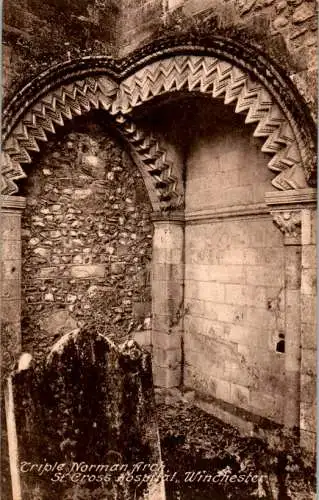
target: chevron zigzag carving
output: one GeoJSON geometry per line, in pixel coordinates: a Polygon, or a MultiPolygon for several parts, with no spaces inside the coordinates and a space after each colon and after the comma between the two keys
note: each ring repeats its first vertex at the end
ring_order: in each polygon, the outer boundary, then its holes
{"type": "Polygon", "coordinates": [[[151,135],[147,135],[130,120],[128,119],[121,124],[121,130],[123,134],[134,148],[140,159],[147,168],[148,172],[154,180],[159,199],[163,208],[174,207],[180,206],[183,202],[183,197],[182,180],[178,178],[178,174],[174,170],[173,164],[169,159],[167,151],[161,146],[156,138],[151,135]]]}
{"type": "Polygon", "coordinates": [[[293,167],[297,168],[299,173],[297,187],[302,187],[305,182],[304,176],[300,175],[302,161],[293,131],[285,116],[268,91],[260,84],[252,80],[250,76],[237,67],[227,62],[208,56],[196,56],[189,55],[172,57],[155,62],[141,69],[122,82],[117,91],[117,96],[112,105],[110,113],[115,114],[120,112],[124,115],[131,113],[134,108],[161,94],[180,90],[197,91],[209,94],[214,98],[221,98],[226,105],[233,104],[235,113],[245,114],[245,123],[255,123],[254,136],[264,138],[265,141],[261,149],[272,156],[268,164],[269,168],[279,174],[272,182],[275,187],[282,190],[296,188],[296,180],[291,172],[285,171],[293,167]]]}
{"type": "MultiPolygon", "coordinates": [[[[14,181],[26,176],[20,163],[31,163],[29,152],[41,150],[38,143],[48,140],[47,133],[55,133],[56,125],[63,126],[65,121],[94,109],[102,108],[108,111],[112,105],[113,99],[116,95],[117,86],[113,81],[105,77],[100,77],[96,79],[89,78],[75,82],[66,86],[61,86],[42,98],[32,107],[15,128],[5,143],[2,158],[1,193],[6,194],[12,194],[18,191],[14,181]]],[[[122,118],[119,114],[115,119],[118,127],[126,137],[139,156],[147,171],[151,175],[162,207],[173,206],[181,203],[182,193],[178,193],[177,179],[173,174],[172,166],[167,157],[166,151],[161,148],[155,138],[146,136],[143,131],[138,129],[129,117],[122,118]]]]}
{"type": "Polygon", "coordinates": [[[104,109],[113,116],[117,125],[136,151],[149,174],[153,178],[162,206],[177,206],[182,203],[183,189],[178,174],[174,172],[174,165],[169,160],[166,152],[153,137],[146,136],[133,122],[130,115],[134,108],[161,94],[182,90],[202,92],[223,100],[226,105],[233,105],[235,113],[245,114],[245,123],[255,125],[254,136],[264,139],[262,151],[272,156],[267,166],[278,174],[272,182],[275,187],[282,190],[304,187],[305,181],[301,157],[292,128],[280,108],[266,89],[239,68],[229,63],[210,56],[181,55],[160,60],[145,66],[118,84],[107,76],[89,77],[67,84],[58,86],[41,97],[23,116],[5,141],[2,154],[2,171],[1,188],[3,194],[14,194],[18,189],[14,181],[26,176],[20,164],[31,162],[30,152],[39,151],[41,142],[47,141],[47,133],[55,133],[56,126],[63,126],[65,121],[94,109],[104,109]]]}

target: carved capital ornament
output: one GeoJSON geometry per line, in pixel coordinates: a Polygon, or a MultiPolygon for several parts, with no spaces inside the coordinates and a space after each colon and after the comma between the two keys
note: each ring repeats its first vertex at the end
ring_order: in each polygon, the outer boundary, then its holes
{"type": "Polygon", "coordinates": [[[301,232],[301,215],[300,210],[294,211],[296,210],[286,210],[281,212],[276,211],[271,213],[273,217],[273,221],[283,234],[295,237],[300,236],[301,232]]]}

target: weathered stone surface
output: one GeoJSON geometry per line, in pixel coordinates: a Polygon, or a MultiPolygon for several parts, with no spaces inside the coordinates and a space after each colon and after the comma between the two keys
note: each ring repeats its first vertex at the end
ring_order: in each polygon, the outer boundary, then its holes
{"type": "Polygon", "coordinates": [[[278,2],[276,2],[276,8],[277,12],[281,12],[286,9],[287,5],[287,1],[285,0],[281,0],[278,2]]]}
{"type": "MultiPolygon", "coordinates": [[[[1,363],[2,383],[2,387],[4,384],[6,379],[14,368],[21,350],[21,339],[20,324],[17,320],[16,322],[10,321],[1,318],[0,328],[1,334],[1,363]]],[[[3,317],[5,316],[5,312],[6,311],[2,310],[3,317]]]]}
{"type": "Polygon", "coordinates": [[[61,338],[52,348],[43,366],[36,366],[33,362],[13,373],[12,380],[18,445],[20,477],[23,500],[50,500],[118,498],[124,500],[165,500],[162,478],[162,468],[158,432],[155,417],[155,405],[150,356],[141,350],[135,342],[129,341],[117,347],[104,336],[88,330],[74,330],[61,338]],[[47,464],[46,468],[31,470],[31,464],[47,464]]]}
{"type": "Polygon", "coordinates": [[[137,343],[145,349],[151,352],[152,348],[151,330],[138,330],[140,331],[133,332],[132,337],[137,343]]]}
{"type": "Polygon", "coordinates": [[[1,314],[5,321],[16,324],[20,322],[21,318],[21,300],[18,298],[12,298],[8,299],[3,299],[1,305],[1,314]]]}
{"type": "Polygon", "coordinates": [[[308,404],[312,404],[314,407],[316,404],[316,378],[312,376],[303,374],[302,373],[300,378],[301,386],[301,401],[308,404]]]}
{"type": "Polygon", "coordinates": [[[177,331],[175,331],[170,334],[167,333],[167,329],[163,329],[162,331],[158,330],[158,334],[154,335],[153,336],[152,340],[152,344],[154,347],[158,347],[164,349],[179,349],[181,346],[182,338],[182,334],[181,330],[177,331]]]}
{"type": "Polygon", "coordinates": [[[272,394],[268,394],[261,391],[257,392],[251,391],[251,403],[252,407],[256,409],[256,413],[261,415],[264,417],[276,422],[281,422],[283,417],[284,398],[281,396],[273,396],[272,394]]]}
{"type": "Polygon", "coordinates": [[[46,259],[49,257],[50,253],[51,252],[47,249],[42,247],[38,247],[34,249],[34,253],[46,259]]]}
{"type": "Polygon", "coordinates": [[[21,256],[21,240],[17,240],[13,241],[9,240],[1,240],[1,259],[2,261],[11,260],[19,260],[20,262],[21,256]]]}
{"type": "MultiPolygon", "coordinates": [[[[294,66],[294,48],[288,44],[289,34],[285,35],[286,53],[281,53],[283,42],[278,42],[277,34],[269,33],[269,23],[256,20],[260,17],[267,20],[276,18],[278,3],[281,9],[286,2],[276,2],[272,0],[253,0],[249,1],[227,0],[184,0],[164,2],[153,0],[144,5],[140,1],[124,0],[122,10],[100,4],[88,5],[88,1],[78,6],[49,6],[42,8],[45,4],[34,1],[30,6],[19,0],[18,4],[14,2],[7,2],[4,12],[5,26],[4,46],[5,50],[4,66],[6,70],[4,76],[5,91],[12,95],[20,84],[22,78],[26,82],[54,62],[63,61],[68,57],[74,58],[89,54],[126,53],[157,36],[160,29],[164,31],[173,25],[176,31],[186,30],[193,25],[202,27],[202,15],[215,21],[214,29],[223,33],[223,29],[229,30],[232,36],[238,36],[238,25],[246,36],[263,45],[263,50],[282,61],[290,68],[294,66]],[[64,28],[66,22],[72,26],[69,31],[64,28]],[[87,26],[90,26],[89,35],[85,35],[87,26]],[[61,20],[58,24],[54,21],[57,17],[61,20]],[[28,57],[28,53],[33,61],[31,65],[28,57]],[[14,42],[18,36],[19,44],[14,42]],[[28,44],[29,52],[24,47],[28,44]]],[[[288,7],[289,22],[294,14],[295,8],[315,9],[315,0],[289,0],[288,7]]],[[[310,65],[309,52],[304,57],[310,65]]],[[[301,24],[308,24],[310,18],[301,24]]]]}
{"type": "Polygon", "coordinates": [[[304,374],[315,378],[316,376],[316,349],[308,349],[304,348],[302,352],[301,368],[301,372],[304,374]]]}
{"type": "Polygon", "coordinates": [[[21,277],[21,263],[20,259],[13,260],[9,259],[11,260],[5,260],[1,261],[0,266],[1,277],[1,281],[6,280],[19,281],[21,277]]]}
{"type": "Polygon", "coordinates": [[[2,279],[1,284],[0,293],[0,297],[7,299],[19,299],[20,297],[21,289],[21,285],[19,280],[11,279],[2,279]]]}
{"type": "Polygon", "coordinates": [[[314,428],[315,428],[316,416],[316,405],[312,402],[310,403],[301,403],[300,414],[300,428],[307,431],[313,432],[314,428]]]}
{"type": "Polygon", "coordinates": [[[314,432],[301,429],[300,432],[300,446],[307,450],[312,454],[315,455],[316,451],[316,433],[314,432]]]}
{"type": "Polygon", "coordinates": [[[180,367],[182,352],[179,345],[176,349],[164,349],[156,347],[153,347],[152,353],[157,365],[164,367],[168,367],[174,369],[178,368],[180,367]]]}
{"type": "Polygon", "coordinates": [[[9,240],[10,241],[17,241],[17,234],[19,234],[20,226],[20,218],[21,218],[20,214],[10,213],[1,213],[1,218],[0,233],[1,241],[9,240]]]}
{"type": "MultiPolygon", "coordinates": [[[[278,328],[283,327],[283,308],[280,284],[277,288],[266,287],[273,284],[273,273],[269,273],[271,258],[262,271],[262,266],[245,266],[245,274],[258,283],[253,285],[236,283],[237,277],[229,271],[228,276],[225,266],[225,276],[230,282],[225,284],[218,282],[221,278],[220,274],[216,274],[217,283],[201,280],[214,279],[209,273],[210,265],[198,266],[198,277],[196,282],[196,271],[192,270],[192,281],[185,281],[185,298],[187,306],[187,312],[184,323],[184,359],[193,371],[190,379],[185,371],[184,382],[208,397],[212,394],[235,405],[264,416],[272,416],[280,421],[282,417],[282,401],[280,395],[285,385],[284,374],[284,358],[278,366],[269,350],[276,349],[274,340],[278,334],[278,328]],[[262,406],[255,405],[256,398],[250,401],[248,388],[275,396],[274,401],[266,398],[262,406]],[[239,383],[247,388],[240,393],[230,385],[239,383]],[[210,293],[210,287],[215,290],[214,285],[220,290],[221,294],[210,293]],[[208,285],[206,294],[200,295],[204,285],[208,285]],[[276,410],[271,410],[275,400],[276,410]],[[228,382],[227,389],[224,382],[228,382]],[[267,410],[267,401],[270,405],[267,410]],[[266,282],[266,276],[270,281],[266,282]],[[192,286],[194,290],[190,293],[192,286]]],[[[216,238],[220,237],[220,225],[217,229],[216,238]]],[[[189,276],[188,267],[186,263],[186,276],[189,276]]],[[[197,226],[198,235],[203,229],[197,226]]],[[[196,231],[193,226],[192,235],[196,231]]]]}
{"type": "MultiPolygon", "coordinates": [[[[284,298],[285,276],[284,271],[285,255],[282,235],[268,217],[240,217],[236,205],[244,206],[264,200],[265,191],[269,190],[270,179],[262,169],[263,160],[250,142],[242,155],[245,139],[243,134],[235,133],[233,123],[228,125],[226,113],[218,127],[212,120],[203,132],[198,132],[187,161],[186,192],[186,217],[189,221],[185,230],[185,286],[184,291],[186,315],[184,321],[184,383],[206,397],[213,396],[255,414],[271,418],[281,423],[283,416],[283,392],[285,387],[284,366],[284,356],[275,352],[279,333],[285,330],[285,311],[284,298]],[[247,163],[247,154],[255,157],[247,163]],[[260,160],[260,169],[253,170],[260,160]],[[228,207],[234,207],[234,216],[228,207]]],[[[209,112],[206,108],[198,113],[203,117],[209,112]]],[[[241,130],[238,123],[237,131],[241,130]]]]}
{"type": "Polygon", "coordinates": [[[181,381],[181,374],[180,367],[173,368],[163,367],[153,364],[153,372],[154,384],[156,387],[167,388],[175,388],[179,386],[181,381]]]}
{"type": "Polygon", "coordinates": [[[115,37],[117,30],[117,10],[112,6],[99,2],[93,4],[87,1],[75,6],[67,4],[52,5],[49,1],[44,3],[36,2],[27,5],[24,1],[19,0],[15,5],[7,3],[4,9],[4,15],[6,26],[6,56],[11,59],[6,59],[7,72],[5,82],[5,87],[17,85],[17,75],[21,72],[25,78],[32,78],[33,72],[39,73],[43,69],[58,60],[62,62],[72,55],[72,57],[91,53],[108,54],[113,51],[115,37]],[[32,64],[28,59],[25,50],[26,43],[31,47],[32,64]],[[18,37],[21,47],[13,50],[14,40],[18,37]],[[88,27],[90,32],[89,41],[86,34],[88,27]]]}
{"type": "Polygon", "coordinates": [[[248,388],[244,386],[237,384],[232,383],[230,388],[231,394],[230,399],[231,397],[232,402],[237,406],[248,406],[250,402],[250,392],[248,388]]]}
{"type": "MultiPolygon", "coordinates": [[[[303,322],[305,323],[301,323],[301,341],[303,349],[316,349],[317,342],[316,329],[316,325],[312,323],[311,322],[311,317],[309,323],[303,322]]],[[[305,320],[307,319],[306,317],[305,320]]]]}
{"type": "Polygon", "coordinates": [[[314,269],[304,269],[302,273],[301,292],[302,293],[306,295],[309,295],[316,296],[317,284],[317,278],[314,269]]]}

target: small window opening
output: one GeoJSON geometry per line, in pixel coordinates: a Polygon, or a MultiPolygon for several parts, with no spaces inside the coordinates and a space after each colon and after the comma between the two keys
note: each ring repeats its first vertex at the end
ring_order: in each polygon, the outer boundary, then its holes
{"type": "Polygon", "coordinates": [[[281,333],[280,332],[279,337],[281,339],[277,344],[276,348],[276,352],[283,353],[285,353],[285,335],[281,333]]]}

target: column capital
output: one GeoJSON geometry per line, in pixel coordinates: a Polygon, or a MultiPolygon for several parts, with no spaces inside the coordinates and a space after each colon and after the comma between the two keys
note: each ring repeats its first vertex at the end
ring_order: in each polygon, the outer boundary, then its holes
{"type": "Polygon", "coordinates": [[[301,210],[279,210],[273,210],[270,212],[273,218],[274,223],[285,236],[285,244],[301,244],[301,220],[302,222],[301,214],[301,210]]]}
{"type": "Polygon", "coordinates": [[[304,216],[304,212],[316,208],[316,198],[317,192],[315,188],[304,188],[304,189],[281,191],[273,191],[265,193],[265,201],[273,218],[274,223],[284,235],[284,243],[287,245],[302,245],[302,233],[305,231],[303,227],[305,218],[304,216]]]}

